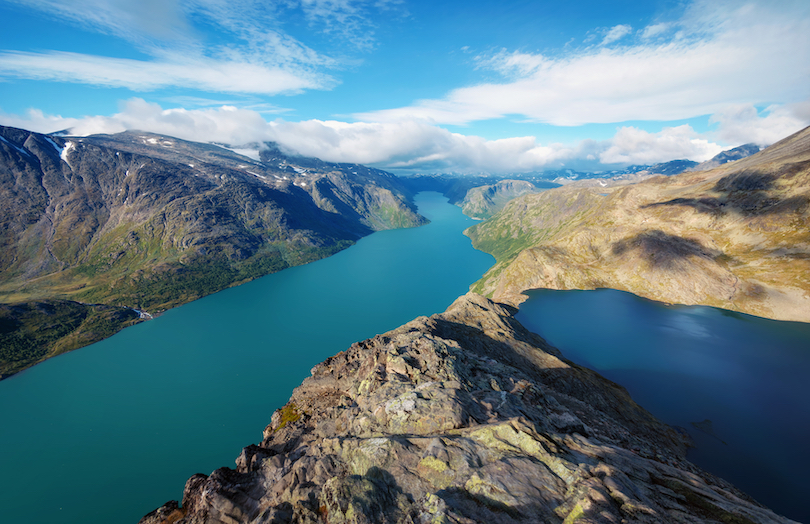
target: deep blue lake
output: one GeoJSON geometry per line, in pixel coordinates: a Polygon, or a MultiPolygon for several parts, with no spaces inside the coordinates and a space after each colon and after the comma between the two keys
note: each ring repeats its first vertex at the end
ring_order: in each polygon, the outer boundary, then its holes
{"type": "Polygon", "coordinates": [[[132,524],[169,499],[180,499],[186,478],[197,472],[208,473],[221,466],[232,466],[242,447],[258,441],[274,410],[282,406],[314,365],[359,341],[398,327],[416,317],[442,312],[495,262],[490,255],[474,250],[462,231],[475,223],[438,193],[421,193],[416,200],[420,212],[433,222],[423,227],[375,233],[330,258],[277,273],[176,308],[153,320],[126,329],[111,338],[35,366],[0,383],[0,521],[17,524],[132,524]]]}
{"type": "Polygon", "coordinates": [[[592,369],[627,388],[634,400],[667,424],[686,428],[697,444],[687,455],[692,462],[726,479],[778,513],[810,524],[810,480],[805,472],[810,470],[810,453],[806,450],[810,437],[810,324],[769,320],[707,307],[671,306],[641,298],[625,292],[604,289],[592,291],[533,290],[527,293],[531,298],[521,305],[518,320],[559,348],[568,359],[592,369]]]}

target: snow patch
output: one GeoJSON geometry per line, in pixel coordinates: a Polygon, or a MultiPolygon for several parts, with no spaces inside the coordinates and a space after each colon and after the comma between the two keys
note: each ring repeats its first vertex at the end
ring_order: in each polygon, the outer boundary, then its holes
{"type": "Polygon", "coordinates": [[[60,153],[60,157],[63,161],[69,165],[68,157],[70,150],[75,148],[75,146],[73,142],[67,141],[69,142],[66,142],[64,147],[61,151],[60,153]]]}
{"type": "Polygon", "coordinates": [[[308,171],[305,169],[294,166],[290,166],[296,173],[301,174],[306,174],[308,171]]]}
{"type": "Polygon", "coordinates": [[[266,179],[267,177],[263,175],[249,171],[245,171],[248,173],[257,177],[259,177],[263,179],[266,179]]]}
{"type": "Polygon", "coordinates": [[[13,144],[4,138],[4,137],[0,136],[0,140],[1,140],[17,150],[22,153],[30,157],[31,155],[29,152],[13,144]]]}
{"type": "Polygon", "coordinates": [[[64,149],[59,146],[50,138],[46,136],[43,137],[55,148],[55,149],[60,155],[60,157],[64,149]]]}

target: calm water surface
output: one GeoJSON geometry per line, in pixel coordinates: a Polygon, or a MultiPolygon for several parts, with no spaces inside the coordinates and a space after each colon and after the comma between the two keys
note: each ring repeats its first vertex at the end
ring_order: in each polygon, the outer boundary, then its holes
{"type": "Polygon", "coordinates": [[[490,255],[474,250],[462,231],[474,223],[437,192],[417,195],[418,210],[433,222],[420,228],[379,232],[360,240],[356,245],[329,258],[280,272],[171,310],[159,318],[127,329],[108,340],[47,361],[0,383],[0,521],[18,524],[132,524],[167,500],[181,498],[184,481],[195,472],[209,473],[220,466],[231,466],[244,445],[261,441],[261,431],[315,364],[365,338],[393,329],[417,316],[442,312],[495,262],[490,255]]]}
{"type": "Polygon", "coordinates": [[[568,358],[592,369],[626,387],[636,401],[664,422],[687,429],[698,446],[689,452],[689,460],[729,481],[775,511],[801,522],[810,523],[810,481],[806,472],[810,470],[810,453],[806,450],[810,439],[810,324],[774,321],[706,307],[669,306],[615,290],[577,291],[535,290],[527,293],[531,298],[522,304],[517,318],[528,328],[542,335],[568,358]]]}

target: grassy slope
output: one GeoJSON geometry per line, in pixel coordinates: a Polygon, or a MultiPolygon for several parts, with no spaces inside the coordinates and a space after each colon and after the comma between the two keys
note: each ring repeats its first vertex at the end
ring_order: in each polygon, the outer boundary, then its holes
{"type": "Polygon", "coordinates": [[[48,300],[10,305],[0,304],[0,378],[4,378],[46,359],[89,344],[110,336],[124,327],[137,323],[139,314],[129,309],[100,305],[88,305],[70,301],[48,300]]]}
{"type": "Polygon", "coordinates": [[[754,156],[710,171],[653,179],[638,184],[609,188],[560,188],[514,200],[494,218],[467,230],[476,248],[492,253],[498,262],[472,289],[515,304],[525,299],[524,290],[535,288],[575,289],[616,288],[665,302],[710,305],[772,318],[810,321],[810,131],[805,130],[754,156]]]}

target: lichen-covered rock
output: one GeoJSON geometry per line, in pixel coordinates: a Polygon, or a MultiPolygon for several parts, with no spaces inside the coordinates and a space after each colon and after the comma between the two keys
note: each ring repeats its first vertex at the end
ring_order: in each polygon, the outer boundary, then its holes
{"type": "Polygon", "coordinates": [[[515,310],[471,293],[456,301],[445,313],[415,320],[391,332],[357,344],[313,368],[311,377],[295,390],[288,404],[275,413],[260,445],[247,446],[237,460],[237,470],[219,469],[210,476],[195,475],[187,484],[181,509],[174,502],[145,517],[141,524],[300,523],[427,523],[596,522],[790,522],[756,503],[730,485],[685,461],[686,437],[657,420],[633,402],[624,389],[593,372],[570,363],[542,339],[524,329],[513,317],[515,310]]]}

